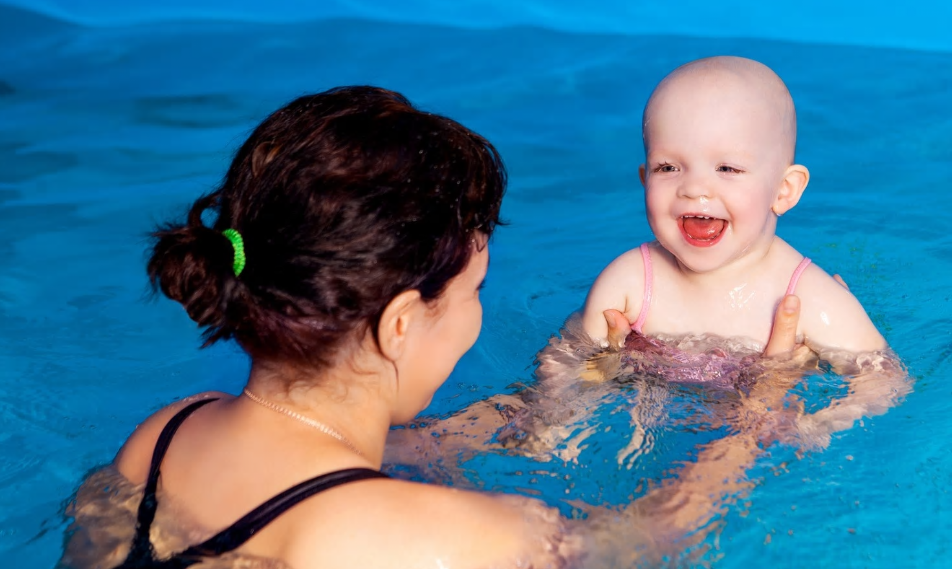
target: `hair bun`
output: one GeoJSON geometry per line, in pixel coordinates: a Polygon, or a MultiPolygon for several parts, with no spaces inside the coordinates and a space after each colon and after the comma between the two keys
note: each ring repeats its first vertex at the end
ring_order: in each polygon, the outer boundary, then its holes
{"type": "Polygon", "coordinates": [[[228,291],[232,288],[229,284],[234,279],[233,268],[233,249],[229,239],[204,225],[167,225],[152,235],[156,240],[147,269],[153,289],[159,288],[167,297],[182,304],[188,314],[199,326],[221,328],[225,323],[228,291]]]}

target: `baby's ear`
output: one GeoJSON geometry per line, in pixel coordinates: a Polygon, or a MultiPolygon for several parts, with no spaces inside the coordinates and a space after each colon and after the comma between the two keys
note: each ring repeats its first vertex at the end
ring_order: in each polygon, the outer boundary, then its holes
{"type": "Polygon", "coordinates": [[[639,176],[641,183],[643,187],[646,185],[646,165],[642,163],[639,167],[639,176]]]}
{"type": "Polygon", "coordinates": [[[806,167],[798,164],[795,164],[788,167],[785,172],[776,198],[771,209],[779,217],[794,207],[800,199],[809,181],[809,172],[806,167]]]}

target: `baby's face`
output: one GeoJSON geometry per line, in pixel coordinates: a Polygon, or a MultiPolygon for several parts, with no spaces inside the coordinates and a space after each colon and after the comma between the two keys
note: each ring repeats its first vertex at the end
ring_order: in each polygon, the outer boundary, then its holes
{"type": "Polygon", "coordinates": [[[643,166],[642,178],[645,185],[648,220],[658,241],[687,268],[696,272],[710,272],[770,244],[776,228],[776,217],[771,208],[780,190],[786,168],[791,163],[792,145],[784,136],[783,112],[748,81],[736,77],[709,73],[679,77],[659,87],[649,104],[645,127],[646,162],[643,166]]]}

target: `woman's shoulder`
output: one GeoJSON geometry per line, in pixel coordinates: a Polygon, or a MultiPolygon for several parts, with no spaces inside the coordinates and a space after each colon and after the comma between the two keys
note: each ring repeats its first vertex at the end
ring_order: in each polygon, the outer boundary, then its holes
{"type": "Polygon", "coordinates": [[[137,426],[119,451],[114,461],[115,468],[132,483],[139,484],[145,482],[155,446],[162,431],[175,414],[196,401],[211,399],[230,399],[235,396],[222,392],[210,391],[190,396],[170,404],[154,413],[137,426]]]}
{"type": "Polygon", "coordinates": [[[475,568],[536,565],[545,557],[546,564],[556,567],[562,564],[551,560],[562,555],[560,544],[565,541],[565,532],[558,512],[535,500],[511,496],[498,496],[432,485],[390,479],[369,481],[328,495],[300,513],[303,517],[296,520],[295,550],[285,558],[293,567],[350,567],[358,565],[381,567],[404,567],[433,566],[438,559],[447,567],[475,568]]]}

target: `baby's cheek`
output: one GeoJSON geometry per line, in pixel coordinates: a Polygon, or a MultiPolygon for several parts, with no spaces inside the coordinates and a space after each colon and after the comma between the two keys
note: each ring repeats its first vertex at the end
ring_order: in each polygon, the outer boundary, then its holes
{"type": "Polygon", "coordinates": [[[650,201],[646,201],[646,214],[647,220],[653,231],[657,231],[660,223],[662,223],[666,218],[670,218],[670,216],[666,216],[664,210],[660,204],[654,202],[650,201]]]}
{"type": "Polygon", "coordinates": [[[646,189],[646,193],[645,202],[649,217],[655,215],[659,214],[669,200],[666,199],[663,192],[658,189],[648,186],[652,189],[646,189]]]}

